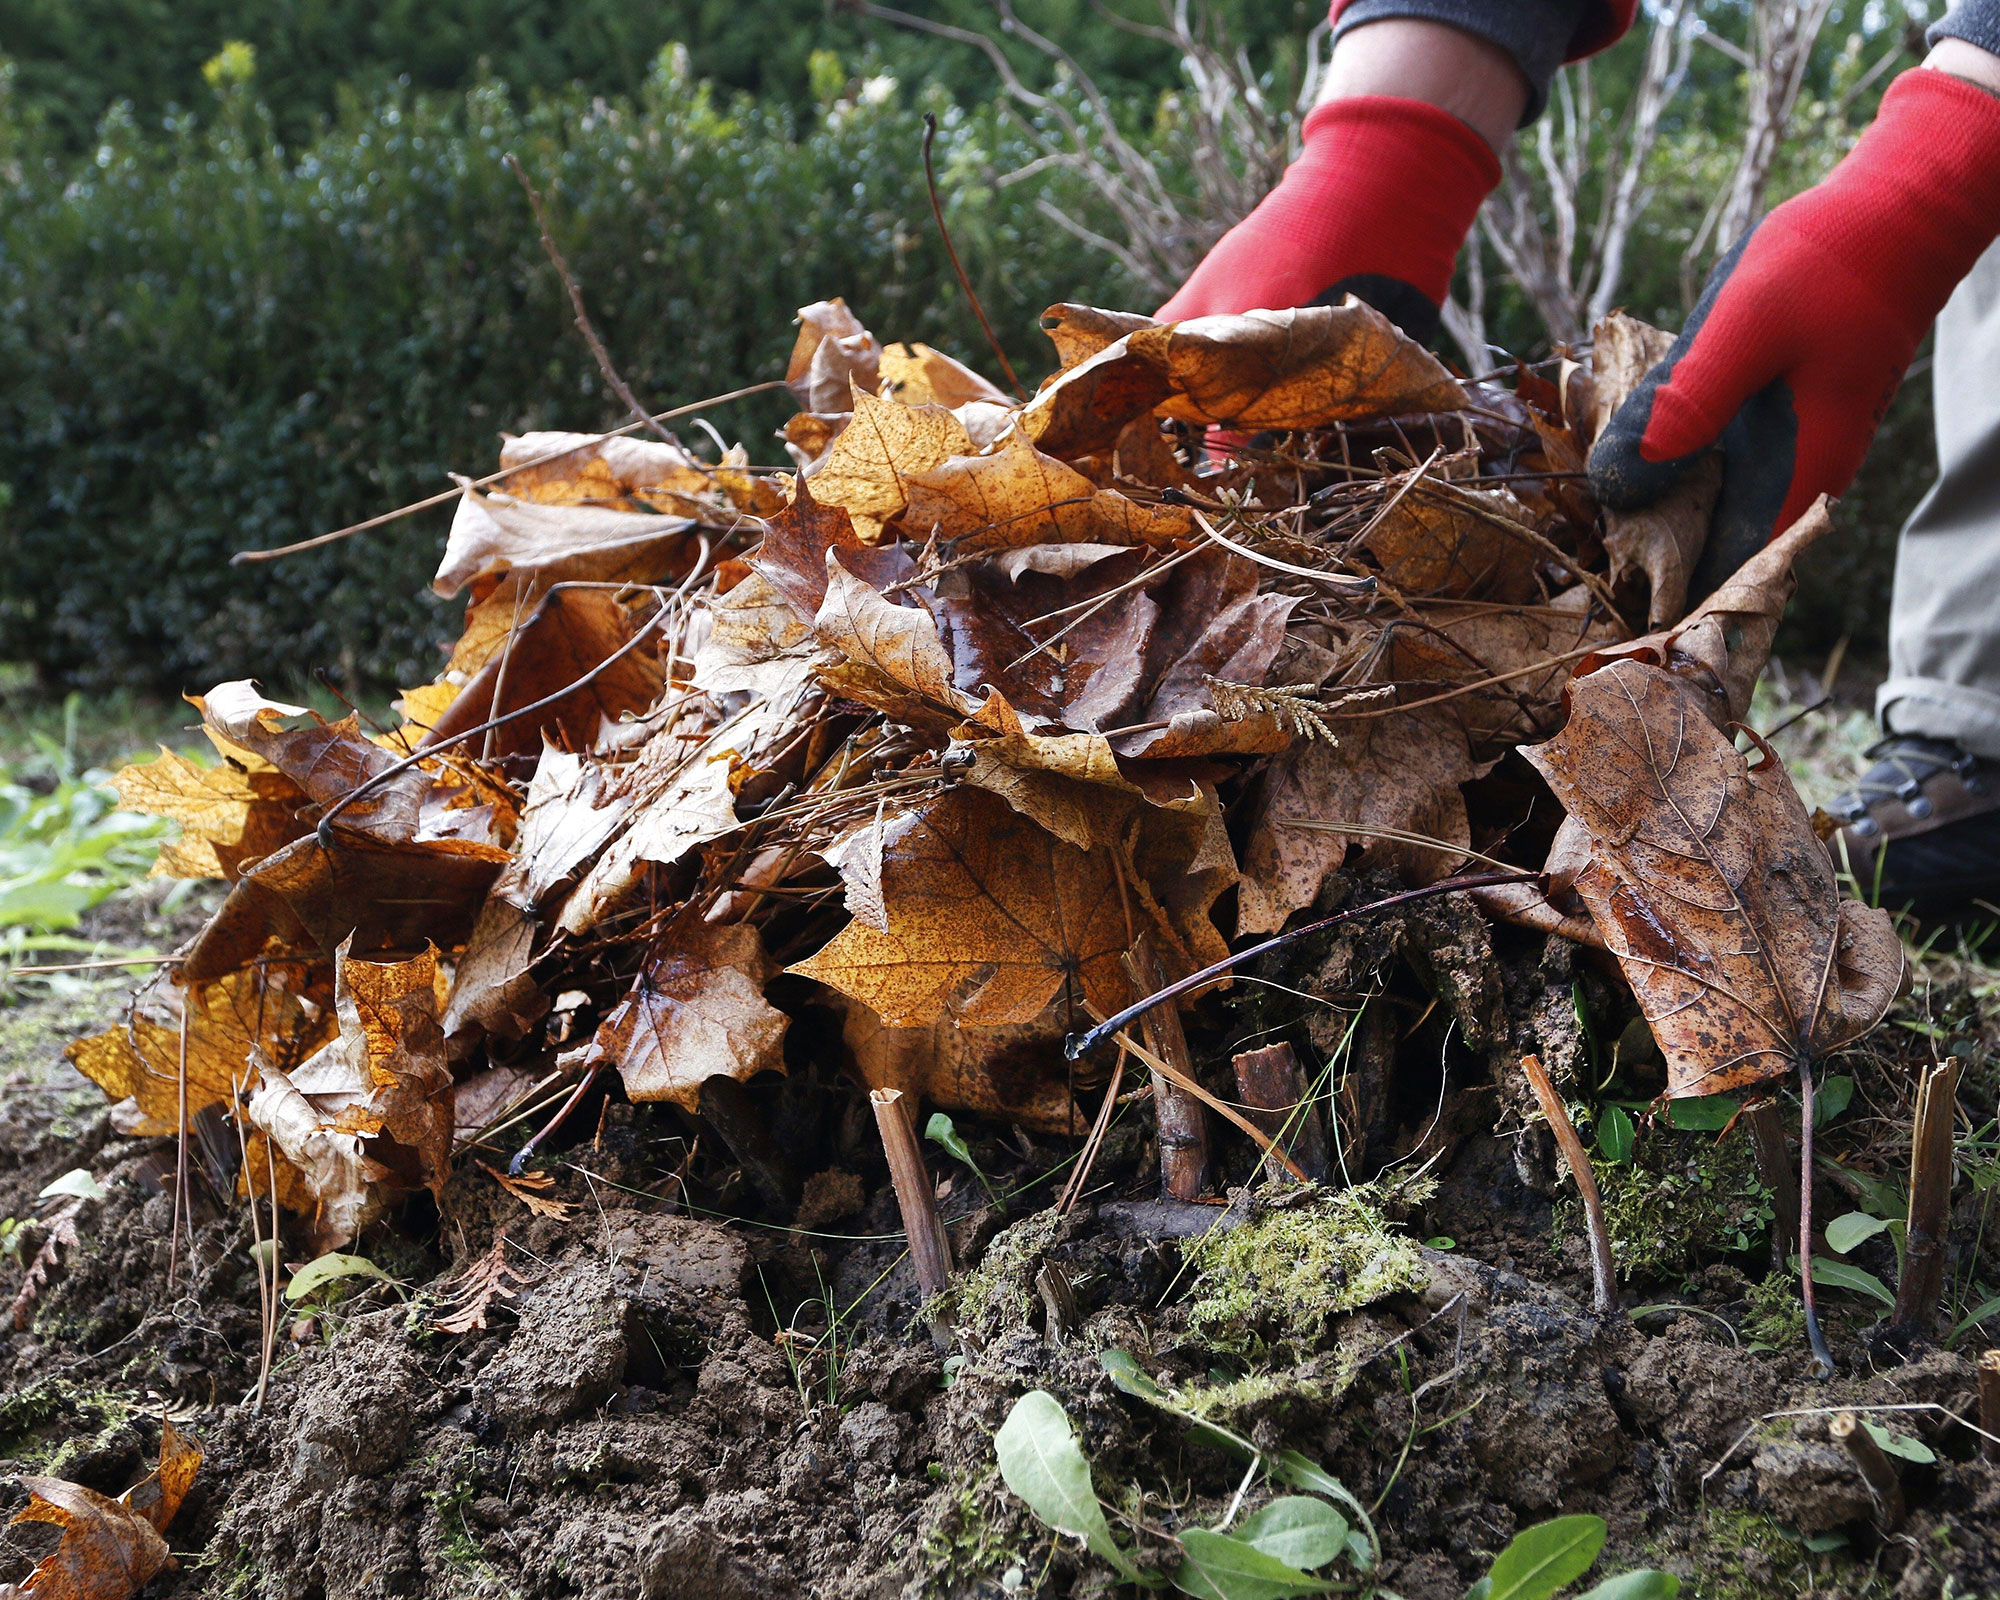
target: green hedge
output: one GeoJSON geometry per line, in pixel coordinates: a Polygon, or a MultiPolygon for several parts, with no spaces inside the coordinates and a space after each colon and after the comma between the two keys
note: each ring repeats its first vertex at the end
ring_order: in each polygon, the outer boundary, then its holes
{"type": "MultiPolygon", "coordinates": [[[[991,366],[934,235],[921,179],[917,96],[812,115],[802,130],[787,111],[714,99],[666,54],[633,102],[555,94],[520,110],[497,83],[457,96],[403,95],[348,105],[330,131],[302,151],[274,155],[267,117],[239,87],[206,124],[180,118],[150,136],[115,108],[81,171],[0,104],[0,476],[13,495],[0,517],[0,657],[32,660],[73,683],[200,687],[230,675],[324,664],[373,684],[429,678],[457,611],[423,597],[448,521],[442,511],[264,568],[230,569],[232,551],[287,543],[438,490],[447,471],[489,468],[500,432],[623,421],[578,338],[502,155],[516,151],[551,199],[554,223],[610,346],[637,392],[664,406],[781,372],[797,305],[842,293],[883,336],[919,338],[991,366]]],[[[1050,364],[1034,315],[1055,298],[1129,299],[1112,267],[1034,210],[1039,196],[1075,206],[1059,175],[997,189],[990,176],[1023,160],[988,111],[964,112],[932,94],[944,124],[938,152],[957,236],[985,303],[1026,371],[1050,364]]],[[[769,433],[787,409],[768,397],[715,418],[762,460],[783,459],[769,433]]]]}

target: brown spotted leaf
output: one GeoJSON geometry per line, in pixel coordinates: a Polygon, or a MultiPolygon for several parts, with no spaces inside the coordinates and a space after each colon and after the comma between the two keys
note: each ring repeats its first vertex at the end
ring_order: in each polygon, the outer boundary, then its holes
{"type": "Polygon", "coordinates": [[[156,1574],[173,1563],[164,1532],[178,1510],[202,1461],[201,1449],[167,1422],[164,1426],[160,1461],[156,1471],[115,1501],[84,1486],[51,1477],[26,1476],[17,1481],[30,1493],[29,1503],[12,1519],[14,1523],[42,1522],[62,1530],[58,1547],[40,1561],[17,1592],[41,1600],[131,1600],[156,1574]]]}
{"type": "Polygon", "coordinates": [[[163,747],[157,760],[124,766],[111,780],[124,809],[173,819],[182,825],[179,838],[161,850],[154,876],[236,879],[244,865],[272,852],[310,829],[299,813],[306,800],[296,785],[277,771],[246,772],[228,764],[204,768],[163,747]]]}
{"type": "Polygon", "coordinates": [[[1668,1063],[1668,1095],[1709,1095],[1774,1081],[1869,1030],[1892,1002],[1904,974],[1902,948],[1887,914],[1838,897],[1833,867],[1781,762],[1762,745],[1750,763],[1711,719],[1699,685],[1638,659],[1620,659],[1578,678],[1570,687],[1571,717],[1562,734],[1525,752],[1589,835],[1591,861],[1574,885],[1630,982],[1668,1063]]]}

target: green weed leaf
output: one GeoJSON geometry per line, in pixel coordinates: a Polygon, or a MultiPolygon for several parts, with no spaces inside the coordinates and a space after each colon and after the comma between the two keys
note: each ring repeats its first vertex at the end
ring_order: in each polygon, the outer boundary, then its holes
{"type": "Polygon", "coordinates": [[[1839,1074],[1826,1078],[1817,1088],[1815,1095],[1814,1122],[1816,1128],[1824,1127],[1844,1113],[1852,1101],[1855,1089],[1855,1080],[1851,1075],[1839,1074]]]}
{"type": "Polygon", "coordinates": [[[1735,1117],[1740,1109],[1740,1101],[1733,1096],[1718,1095],[1702,1097],[1677,1099],[1668,1102],[1668,1119],[1675,1129],[1716,1131],[1726,1127],[1735,1117]]]}
{"type": "Polygon", "coordinates": [[[1854,1265],[1824,1257],[1814,1256],[1813,1273],[1816,1285],[1834,1287],[1861,1294],[1893,1308],[1895,1296],[1876,1275],[1854,1265]]]}
{"type": "Polygon", "coordinates": [[[357,1255],[329,1252],[304,1265],[291,1279],[285,1290],[285,1299],[294,1304],[331,1282],[350,1277],[366,1277],[394,1284],[397,1280],[369,1260],[357,1255]]]}
{"type": "Polygon", "coordinates": [[[1632,1159],[1635,1142],[1635,1127],[1629,1114],[1620,1107],[1609,1105],[1600,1110],[1597,1121],[1596,1140],[1600,1152],[1606,1159],[1619,1166],[1629,1165],[1632,1159]]]}
{"type": "Polygon", "coordinates": [[[1238,1526],[1234,1536],[1265,1554],[1302,1570],[1325,1566],[1341,1554],[1347,1543],[1348,1521],[1323,1500],[1307,1496],[1289,1496],[1273,1501],[1238,1526]]]}
{"type": "Polygon", "coordinates": [[[1936,1462],[1936,1455],[1928,1446],[1914,1436],[1893,1430],[1864,1416],[1861,1423],[1876,1443],[1884,1452],[1921,1465],[1930,1465],[1936,1462]]]}
{"type": "Polygon", "coordinates": [[[1486,1580],[1485,1600],[1545,1600],[1581,1577],[1596,1560],[1609,1531],[1604,1520],[1591,1514],[1554,1518],[1521,1531],[1497,1558],[1486,1580]]]}
{"type": "Polygon", "coordinates": [[[73,1197],[93,1201],[101,1201],[109,1198],[110,1192],[87,1169],[77,1168],[65,1173],[51,1182],[39,1191],[38,1198],[73,1197]]]}
{"type": "Polygon", "coordinates": [[[1681,1588],[1680,1579],[1672,1574],[1652,1569],[1644,1569],[1608,1577],[1581,1596],[1579,1600],[1674,1600],[1681,1588]]]}
{"type": "Polygon", "coordinates": [[[1297,1450],[1288,1449],[1265,1455],[1265,1465],[1273,1478],[1291,1487],[1319,1493],[1349,1508],[1366,1537],[1368,1549],[1366,1556],[1356,1555],[1355,1565],[1370,1571],[1379,1560],[1380,1545],[1366,1508],[1340,1481],[1297,1450]]]}
{"type": "Polygon", "coordinates": [[[1203,1600],[1291,1600],[1291,1597],[1324,1593],[1331,1582],[1298,1569],[1239,1538],[1209,1530],[1190,1529],[1179,1536],[1186,1559],[1172,1575],[1176,1587],[1203,1600]]]}
{"type": "Polygon", "coordinates": [[[1838,1254],[1846,1255],[1863,1242],[1886,1230],[1889,1224],[1886,1220],[1857,1211],[1847,1213],[1835,1218],[1826,1225],[1825,1234],[1827,1245],[1838,1254]]]}
{"type": "Polygon", "coordinates": [[[1137,1578],[1137,1566],[1115,1540],[1096,1497],[1090,1467],[1079,1446],[1069,1420],[1060,1403],[1047,1391],[1037,1390],[1021,1396],[994,1439],[999,1467],[1007,1486],[1042,1521],[1059,1533],[1078,1537],[1092,1551],[1129,1578],[1137,1578]]]}

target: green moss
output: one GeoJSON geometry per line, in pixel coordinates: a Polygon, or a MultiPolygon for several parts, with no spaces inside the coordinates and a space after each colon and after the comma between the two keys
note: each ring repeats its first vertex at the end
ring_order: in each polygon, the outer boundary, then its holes
{"type": "Polygon", "coordinates": [[[108,1391],[85,1389],[56,1378],[39,1382],[0,1398],[0,1457],[17,1467],[60,1477],[60,1465],[92,1447],[108,1432],[122,1425],[135,1408],[127,1397],[108,1391]]]}
{"type": "Polygon", "coordinates": [[[981,1581],[1013,1564],[1026,1562],[1026,1557],[1004,1530],[995,1525],[988,1508],[989,1498],[999,1493],[997,1472],[990,1467],[982,1476],[947,1493],[925,1527],[918,1545],[915,1593],[926,1597],[961,1594],[986,1587],[981,1581]]]}
{"type": "Polygon", "coordinates": [[[1750,1289],[1742,1330],[1755,1347],[1783,1350],[1801,1344],[1805,1334],[1805,1313],[1797,1277],[1788,1272],[1771,1274],[1750,1289]]]}
{"type": "Polygon", "coordinates": [[[1692,1537],[1688,1543],[1670,1548],[1657,1541],[1645,1551],[1643,1562],[1692,1576],[1683,1588],[1705,1600],[1770,1600],[1770,1596],[1836,1592],[1861,1600],[1887,1594],[1892,1585],[1887,1576],[1859,1561],[1849,1547],[1814,1551],[1798,1534],[1769,1516],[1740,1511],[1712,1510],[1701,1521],[1686,1526],[1692,1537]]]}
{"type": "Polygon", "coordinates": [[[1026,1323],[1037,1300],[1033,1281],[1044,1257],[1057,1240],[1065,1220],[1052,1207],[1016,1222],[994,1237],[976,1267],[964,1274],[953,1287],[956,1321],[989,1337],[1003,1328],[1026,1323]]]}
{"type": "Polygon", "coordinates": [[[1190,1332],[1213,1348],[1249,1355],[1279,1345],[1302,1353],[1319,1347],[1331,1319],[1395,1293],[1417,1290],[1426,1279],[1420,1254],[1411,1240],[1393,1233],[1385,1208],[1388,1196],[1376,1185],[1320,1193],[1279,1209],[1267,1210],[1228,1232],[1217,1229],[1192,1245],[1188,1257],[1193,1279],[1188,1314],[1190,1332]]]}
{"type": "MultiPolygon", "coordinates": [[[[1774,1216],[1771,1193],[1757,1177],[1749,1141],[1738,1129],[1719,1141],[1711,1134],[1654,1127],[1638,1139],[1630,1166],[1593,1161],[1615,1259],[1622,1277],[1670,1279],[1714,1257],[1756,1249],[1763,1241],[1774,1216]]],[[[1581,1235],[1581,1206],[1567,1197],[1555,1208],[1558,1231],[1581,1235]]]]}
{"type": "Polygon", "coordinates": [[[1345,1390],[1352,1373],[1345,1370],[1333,1379],[1303,1378],[1294,1373],[1258,1370],[1226,1383],[1188,1386],[1176,1395],[1187,1411],[1206,1420],[1228,1425],[1251,1413],[1266,1410],[1276,1403],[1324,1403],[1345,1390]]]}

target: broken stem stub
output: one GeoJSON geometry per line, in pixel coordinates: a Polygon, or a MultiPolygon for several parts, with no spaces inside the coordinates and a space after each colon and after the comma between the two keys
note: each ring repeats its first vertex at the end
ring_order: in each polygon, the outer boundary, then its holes
{"type": "Polygon", "coordinates": [[[1953,1167],[1953,1127],[1959,1066],[1955,1061],[1926,1070],[1919,1083],[1913,1122],[1909,1196],[1903,1264],[1890,1323],[1895,1329],[1929,1333],[1942,1300],[1948,1264],[1948,1236],[1953,1167]]]}
{"type": "MultiPolygon", "coordinates": [[[[936,1204],[935,1192],[902,1091],[878,1087],[869,1094],[881,1136],[918,1283],[926,1302],[933,1305],[949,1288],[952,1272],[949,1240],[936,1204]]],[[[934,1313],[930,1322],[933,1338],[940,1348],[949,1348],[950,1336],[947,1318],[934,1313]]]]}
{"type": "MultiPolygon", "coordinates": [[[[1185,1201],[1196,1200],[1208,1186],[1211,1162],[1208,1116],[1199,1099],[1161,1072],[1152,1073],[1162,1188],[1170,1198],[1185,1201]]],[[[1147,1010],[1140,1019],[1140,1029],[1146,1049],[1190,1080],[1194,1074],[1193,1059],[1175,1006],[1166,1005],[1147,1010]]],[[[1137,994],[1147,994],[1166,987],[1165,973],[1150,941],[1142,935],[1124,957],[1124,966],[1137,994]]]]}
{"type": "Polygon", "coordinates": [[[1614,1261],[1602,1202],[1590,1160],[1565,1106],[1537,1055],[1524,1055],[1520,1064],[1570,1169],[1583,1204],[1589,1237],[1594,1289],[1593,1308],[1601,1314],[1619,1310],[1614,1261]]]}
{"type": "MultiPolygon", "coordinates": [[[[1324,1179],[1328,1169],[1328,1151],[1324,1123],[1318,1105],[1308,1097],[1304,1073],[1290,1044],[1280,1043],[1235,1055],[1233,1064],[1240,1093],[1246,1103],[1246,1115],[1282,1148],[1286,1148],[1303,1171],[1314,1180],[1324,1179]]],[[[1283,1169],[1267,1159],[1266,1177],[1284,1176],[1283,1169]]]]}

